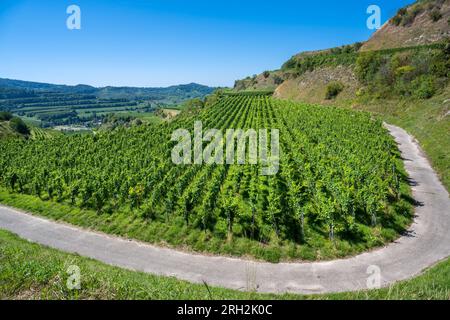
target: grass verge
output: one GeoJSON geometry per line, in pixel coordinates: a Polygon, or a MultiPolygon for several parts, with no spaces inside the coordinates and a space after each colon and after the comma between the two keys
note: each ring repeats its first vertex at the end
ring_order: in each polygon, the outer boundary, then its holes
{"type": "Polygon", "coordinates": [[[419,100],[411,98],[384,100],[363,101],[356,104],[355,108],[371,112],[377,115],[388,123],[402,127],[416,138],[427,155],[445,187],[450,191],[450,110],[450,86],[447,86],[445,90],[440,94],[428,100],[419,100]]]}
{"type": "Polygon", "coordinates": [[[23,240],[9,232],[0,230],[0,299],[56,299],[60,300],[97,299],[252,299],[402,299],[450,299],[450,259],[442,262],[416,278],[395,284],[388,288],[368,291],[307,296],[290,294],[279,295],[237,291],[190,283],[172,278],[152,275],[134,271],[130,271],[104,264],[97,261],[72,254],[65,253],[23,240]],[[68,268],[75,265],[80,268],[81,280],[81,290],[69,290],[66,285],[69,278],[68,268]]]}

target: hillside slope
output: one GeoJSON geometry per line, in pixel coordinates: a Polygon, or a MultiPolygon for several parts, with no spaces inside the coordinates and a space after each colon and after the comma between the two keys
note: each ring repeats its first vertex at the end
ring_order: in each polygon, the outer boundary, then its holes
{"type": "Polygon", "coordinates": [[[20,137],[21,135],[15,132],[12,129],[7,121],[0,121],[0,139],[11,138],[20,137]]]}
{"type": "Polygon", "coordinates": [[[450,0],[422,0],[403,9],[365,43],[351,45],[319,51],[296,54],[284,64],[280,70],[269,72],[236,82],[235,90],[249,90],[268,89],[269,80],[261,81],[264,75],[267,80],[276,75],[282,79],[281,84],[270,86],[277,98],[349,108],[372,112],[383,120],[402,127],[417,138],[428,155],[446,187],[450,188],[450,114],[450,43],[446,35],[449,35],[450,0]]]}
{"type": "Polygon", "coordinates": [[[308,102],[309,103],[318,103],[326,105],[338,102],[344,102],[354,97],[359,85],[357,78],[352,67],[346,66],[338,66],[336,67],[324,67],[312,71],[308,71],[300,76],[284,81],[281,85],[277,87],[274,93],[274,97],[308,102]],[[345,86],[342,92],[333,100],[329,100],[325,99],[326,95],[326,89],[328,82],[339,81],[345,83],[345,86]]]}
{"type": "Polygon", "coordinates": [[[450,36],[450,0],[428,0],[426,1],[419,1],[412,5],[402,9],[379,30],[362,46],[361,51],[378,50],[383,49],[412,46],[431,44],[442,40],[446,37],[450,36]]]}
{"type": "MultiPolygon", "coordinates": [[[[296,54],[281,66],[280,70],[270,71],[265,71],[261,74],[236,81],[234,89],[238,91],[247,90],[275,89],[281,85],[286,86],[283,81],[296,80],[304,73],[308,71],[312,72],[320,67],[353,66],[359,54],[370,51],[378,51],[391,50],[396,51],[400,48],[412,49],[422,46],[432,46],[444,42],[450,38],[450,0],[420,0],[415,3],[399,10],[397,14],[387,22],[364,43],[360,43],[322,50],[303,52],[296,54]]],[[[341,80],[345,81],[348,75],[347,71],[341,80]]],[[[336,74],[331,77],[336,79],[336,74]]]]}

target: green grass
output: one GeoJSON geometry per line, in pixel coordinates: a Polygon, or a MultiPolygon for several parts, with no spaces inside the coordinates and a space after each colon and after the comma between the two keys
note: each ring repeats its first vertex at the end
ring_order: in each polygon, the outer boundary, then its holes
{"type": "Polygon", "coordinates": [[[19,137],[21,135],[19,135],[11,129],[11,128],[8,121],[0,121],[0,139],[4,139],[9,138],[19,137]]]}
{"type": "Polygon", "coordinates": [[[42,121],[35,117],[20,116],[22,117],[20,117],[27,125],[32,126],[39,127],[41,125],[42,121]]]}
{"type": "Polygon", "coordinates": [[[34,140],[45,139],[50,139],[58,135],[61,135],[62,133],[57,131],[48,129],[44,129],[37,127],[31,127],[31,131],[30,138],[34,140]]]}
{"type": "Polygon", "coordinates": [[[156,116],[154,112],[145,112],[131,111],[127,111],[129,112],[123,111],[125,112],[117,112],[116,115],[120,117],[121,116],[129,116],[137,118],[153,124],[157,124],[162,122],[162,120],[160,117],[156,116]]]}
{"type": "Polygon", "coordinates": [[[0,299],[142,299],[315,299],[450,299],[450,259],[442,262],[415,279],[398,283],[383,289],[357,292],[306,296],[290,294],[279,295],[237,291],[190,283],[173,278],[151,275],[110,266],[78,255],[65,253],[23,240],[9,232],[0,230],[0,299]],[[75,265],[80,268],[81,280],[81,290],[69,290],[66,285],[69,275],[67,271],[68,267],[75,265]]]}
{"type": "Polygon", "coordinates": [[[428,100],[420,100],[409,98],[390,100],[379,100],[361,101],[356,104],[356,108],[363,110],[372,112],[388,123],[400,126],[414,136],[419,142],[433,166],[447,190],[450,190],[450,115],[448,114],[450,106],[450,101],[443,103],[450,98],[450,86],[447,86],[445,90],[440,94],[428,100]]]}
{"type": "MultiPolygon", "coordinates": [[[[138,118],[147,122],[156,124],[162,122],[162,120],[160,117],[156,116],[154,112],[139,111],[139,109],[125,110],[125,108],[119,109],[116,108],[115,110],[99,111],[95,112],[97,116],[105,116],[110,114],[114,114],[118,117],[131,117],[138,118]]],[[[83,119],[84,118],[88,118],[93,116],[93,110],[87,109],[83,112],[78,114],[79,118],[83,119]]]]}

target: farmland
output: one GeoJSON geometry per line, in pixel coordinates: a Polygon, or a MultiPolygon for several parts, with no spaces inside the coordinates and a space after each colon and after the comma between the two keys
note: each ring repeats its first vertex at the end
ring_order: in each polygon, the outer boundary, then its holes
{"type": "Polygon", "coordinates": [[[107,115],[116,114],[144,119],[149,118],[154,111],[168,105],[176,105],[192,98],[201,98],[212,91],[212,88],[194,84],[176,86],[165,88],[122,88],[114,87],[96,88],[88,86],[65,86],[4,79],[0,79],[0,111],[9,111],[22,118],[33,125],[48,127],[86,124],[93,125],[102,121],[107,115]]]}
{"type": "Polygon", "coordinates": [[[1,202],[16,205],[16,194],[22,194],[22,207],[57,219],[115,234],[125,235],[145,241],[187,247],[194,250],[235,255],[247,255],[271,261],[290,259],[327,259],[356,253],[395,239],[411,221],[411,200],[396,145],[380,122],[367,113],[275,100],[264,93],[222,95],[216,103],[194,112],[184,112],[169,122],[116,129],[94,135],[61,136],[33,141],[0,141],[0,152],[5,155],[0,161],[1,202]],[[280,171],[274,176],[259,176],[260,165],[173,165],[170,155],[175,142],[171,141],[171,133],[182,127],[193,133],[194,122],[200,119],[205,129],[278,129],[280,133],[280,171]]]}
{"type": "Polygon", "coordinates": [[[7,99],[0,100],[0,109],[9,111],[26,119],[33,119],[41,122],[48,126],[53,125],[65,125],[76,124],[91,120],[101,119],[101,117],[107,114],[121,112],[148,112],[153,111],[156,105],[149,102],[137,101],[133,101],[125,99],[99,99],[93,95],[54,93],[44,92],[46,93],[34,93],[35,97],[7,99]]]}

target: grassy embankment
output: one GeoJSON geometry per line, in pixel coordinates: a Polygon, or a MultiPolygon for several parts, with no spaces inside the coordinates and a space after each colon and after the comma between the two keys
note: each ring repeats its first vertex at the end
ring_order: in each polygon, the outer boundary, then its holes
{"type": "Polygon", "coordinates": [[[190,283],[172,278],[151,275],[139,272],[130,271],[111,266],[86,258],[77,255],[65,253],[25,241],[6,231],[0,231],[0,299],[450,299],[450,260],[443,261],[417,278],[395,284],[388,288],[376,290],[347,293],[305,296],[290,294],[277,295],[273,294],[260,294],[253,292],[243,292],[190,283]],[[79,266],[81,273],[81,290],[69,290],[66,285],[69,275],[67,271],[68,267],[74,265],[79,266]]]}
{"type": "Polygon", "coordinates": [[[442,93],[428,100],[406,99],[407,98],[400,99],[365,101],[356,105],[355,108],[372,112],[387,122],[402,127],[416,138],[434,167],[447,190],[450,190],[450,117],[449,113],[450,101],[450,85],[442,93]]]}

